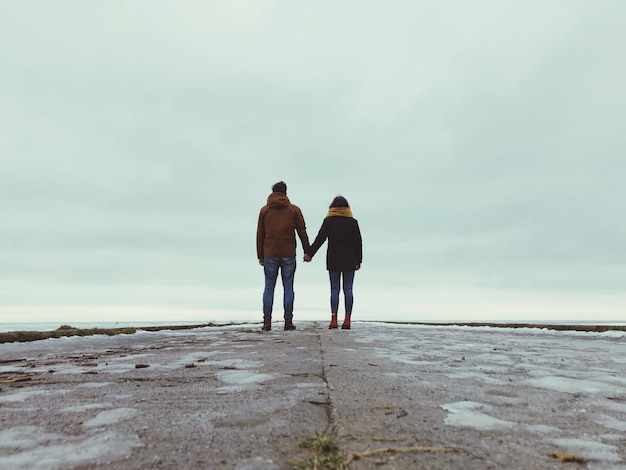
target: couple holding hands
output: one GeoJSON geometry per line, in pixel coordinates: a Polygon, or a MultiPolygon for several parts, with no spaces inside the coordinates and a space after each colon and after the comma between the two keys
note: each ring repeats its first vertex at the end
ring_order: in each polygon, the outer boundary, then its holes
{"type": "Polygon", "coordinates": [[[275,285],[280,271],[284,292],[284,330],[294,330],[293,317],[294,292],[293,288],[296,265],[296,243],[295,234],[297,233],[304,248],[304,262],[310,262],[324,242],[328,239],[327,262],[331,291],[330,299],[331,309],[331,321],[328,328],[334,329],[339,327],[337,319],[341,286],[343,284],[345,308],[345,316],[341,329],[349,329],[353,303],[353,286],[355,271],[360,269],[362,260],[362,238],[357,220],[353,218],[348,201],[342,196],[335,197],[330,205],[329,210],[313,243],[309,244],[304,218],[299,207],[291,203],[287,196],[287,185],[281,181],[272,186],[272,191],[267,200],[267,204],[260,209],[257,230],[257,255],[260,265],[264,267],[265,285],[263,296],[263,331],[270,331],[275,285]]]}

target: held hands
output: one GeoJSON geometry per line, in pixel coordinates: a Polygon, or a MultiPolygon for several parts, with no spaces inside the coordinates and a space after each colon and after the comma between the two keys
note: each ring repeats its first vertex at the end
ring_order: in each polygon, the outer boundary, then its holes
{"type": "MultiPolygon", "coordinates": [[[[308,263],[312,261],[312,257],[306,254],[305,254],[303,258],[303,261],[308,263]]],[[[360,263],[355,266],[355,270],[360,270],[361,266],[361,264],[360,263]]]]}

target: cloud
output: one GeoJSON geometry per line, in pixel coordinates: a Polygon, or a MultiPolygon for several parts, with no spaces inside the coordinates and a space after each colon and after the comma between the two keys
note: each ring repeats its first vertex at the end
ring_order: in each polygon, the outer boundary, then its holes
{"type": "MultiPolygon", "coordinates": [[[[168,283],[255,289],[262,280],[255,261],[254,234],[258,212],[274,182],[285,179],[293,202],[303,209],[312,239],[332,198],[339,192],[347,197],[362,228],[366,249],[362,285],[382,293],[397,285],[419,292],[420,286],[592,294],[620,292],[625,276],[626,223],[619,217],[625,145],[620,124],[626,120],[626,62],[620,48],[626,9],[621,2],[473,2],[469,3],[391,2],[384,5],[356,2],[301,4],[290,2],[135,2],[113,6],[66,1],[31,9],[26,3],[1,6],[0,51],[6,59],[1,80],[0,207],[5,215],[0,232],[0,278],[12,282],[69,286],[55,302],[84,302],[90,295],[73,295],[71,285],[159,285],[161,302],[186,303],[168,283]]],[[[321,265],[298,270],[303,287],[327,282],[321,265]]],[[[118,304],[132,299],[128,291],[111,289],[105,297],[118,304]]],[[[105,302],[94,290],[93,302],[105,302]]],[[[239,301],[251,306],[257,298],[239,301]]]]}

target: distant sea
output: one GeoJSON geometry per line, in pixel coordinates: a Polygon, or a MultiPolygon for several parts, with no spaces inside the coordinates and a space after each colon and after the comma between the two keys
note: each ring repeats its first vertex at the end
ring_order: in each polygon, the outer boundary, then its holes
{"type": "MultiPolygon", "coordinates": [[[[46,322],[0,323],[0,332],[19,331],[53,331],[63,325],[69,325],[80,329],[99,328],[103,329],[112,328],[139,327],[157,326],[198,325],[210,323],[206,321],[138,321],[136,322],[46,322]]],[[[626,326],[626,322],[604,321],[530,321],[519,320],[514,322],[509,320],[504,320],[500,321],[489,321],[484,323],[519,323],[535,324],[556,325],[613,325],[626,326]]],[[[471,320],[465,319],[461,321],[445,320],[438,321],[437,323],[482,323],[480,319],[471,320]]],[[[230,322],[211,321],[211,323],[217,324],[230,322]]]]}

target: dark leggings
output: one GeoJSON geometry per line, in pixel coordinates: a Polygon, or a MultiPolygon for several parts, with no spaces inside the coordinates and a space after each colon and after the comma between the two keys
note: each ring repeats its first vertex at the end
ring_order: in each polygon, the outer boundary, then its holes
{"type": "Polygon", "coordinates": [[[355,271],[329,271],[330,284],[331,288],[330,300],[331,306],[331,314],[338,314],[339,302],[339,295],[341,288],[341,279],[343,276],[343,287],[345,303],[345,311],[346,315],[351,315],[353,304],[353,284],[355,271]]]}

